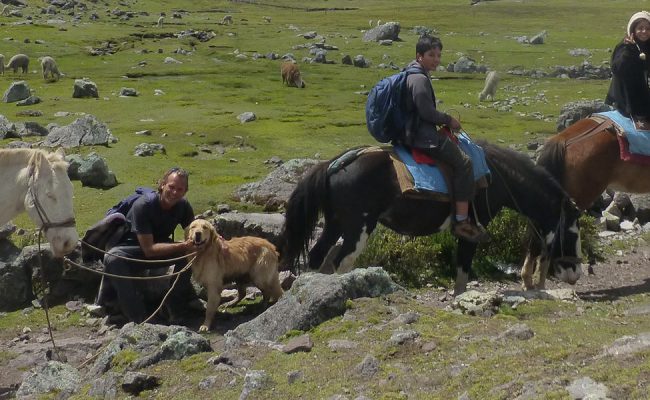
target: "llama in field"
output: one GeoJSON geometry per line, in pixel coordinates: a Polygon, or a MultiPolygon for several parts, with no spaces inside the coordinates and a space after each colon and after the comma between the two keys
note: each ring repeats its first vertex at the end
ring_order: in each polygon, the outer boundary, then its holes
{"type": "Polygon", "coordinates": [[[6,66],[7,69],[12,69],[15,74],[20,67],[22,73],[27,73],[29,64],[29,57],[24,54],[16,54],[11,58],[6,66]]]}
{"type": "Polygon", "coordinates": [[[281,63],[281,75],[283,83],[290,87],[304,88],[306,85],[302,79],[300,71],[298,65],[290,61],[281,63]]]}
{"type": "Polygon", "coordinates": [[[157,26],[158,28],[162,28],[163,26],[164,20],[164,16],[160,16],[157,21],[157,26]]]}
{"type": "Polygon", "coordinates": [[[47,81],[49,76],[50,81],[59,81],[61,74],[59,70],[55,60],[49,56],[45,56],[38,59],[42,62],[41,63],[43,79],[47,81]]]}
{"type": "Polygon", "coordinates": [[[489,71],[486,76],[484,89],[479,93],[479,101],[483,101],[489,98],[490,101],[493,101],[496,93],[497,88],[499,81],[499,74],[495,71],[489,71]]]}

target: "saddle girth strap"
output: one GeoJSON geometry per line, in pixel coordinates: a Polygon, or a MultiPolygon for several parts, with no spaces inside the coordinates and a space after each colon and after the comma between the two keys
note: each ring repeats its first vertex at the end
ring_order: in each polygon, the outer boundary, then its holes
{"type": "Polygon", "coordinates": [[[574,143],[584,140],[604,130],[611,130],[615,126],[613,121],[608,118],[596,115],[592,115],[588,118],[598,123],[596,125],[578,135],[568,139],[565,142],[565,147],[567,147],[574,143]]]}

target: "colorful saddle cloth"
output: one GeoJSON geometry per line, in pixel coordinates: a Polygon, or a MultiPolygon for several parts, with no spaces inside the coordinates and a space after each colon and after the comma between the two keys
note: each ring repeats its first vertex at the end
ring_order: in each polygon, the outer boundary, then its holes
{"type": "MultiPolygon", "coordinates": [[[[394,146],[394,151],[406,167],[409,172],[412,176],[414,181],[414,189],[418,191],[428,191],[445,194],[449,193],[448,186],[442,173],[438,167],[434,165],[425,164],[416,162],[408,149],[402,146],[394,146]]],[[[485,176],[490,173],[485,157],[483,149],[472,141],[464,132],[458,135],[459,145],[464,152],[469,155],[472,161],[475,182],[478,181],[485,176]]]]}
{"type": "Polygon", "coordinates": [[[634,123],[631,118],[626,117],[615,111],[604,112],[593,114],[608,118],[614,123],[621,133],[618,137],[621,150],[621,159],[626,161],[630,160],[635,161],[649,160],[645,157],[636,157],[639,156],[650,156],[650,131],[637,130],[634,123]]]}

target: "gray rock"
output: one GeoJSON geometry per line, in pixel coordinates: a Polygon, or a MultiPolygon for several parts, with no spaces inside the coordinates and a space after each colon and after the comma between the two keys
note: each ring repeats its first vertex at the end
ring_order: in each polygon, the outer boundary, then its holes
{"type": "Polygon", "coordinates": [[[560,111],[557,124],[557,130],[558,132],[566,128],[581,119],[585,118],[593,113],[610,111],[612,108],[601,100],[592,100],[588,101],[578,101],[565,104],[560,111]]]}
{"type": "Polygon", "coordinates": [[[17,102],[16,103],[17,106],[26,106],[33,105],[41,103],[41,99],[37,96],[30,96],[25,99],[17,102]]]}
{"type": "Polygon", "coordinates": [[[122,87],[120,90],[120,96],[131,97],[137,97],[139,94],[136,89],[132,88],[122,87]]]}
{"type": "Polygon", "coordinates": [[[137,396],[141,392],[145,390],[150,390],[155,388],[159,386],[161,382],[159,377],[154,376],[146,374],[139,372],[126,372],[124,376],[122,386],[121,384],[122,389],[126,392],[137,396]]]}
{"type": "Polygon", "coordinates": [[[24,81],[16,81],[18,82],[13,82],[10,86],[5,92],[3,96],[3,102],[10,103],[20,101],[28,98],[32,95],[28,84],[24,81]]]}
{"type": "Polygon", "coordinates": [[[364,33],[363,40],[364,42],[368,42],[372,41],[376,42],[382,40],[391,40],[395,41],[399,40],[399,35],[401,27],[399,22],[386,22],[388,23],[370,29],[364,33]]]}
{"type": "Polygon", "coordinates": [[[117,185],[117,180],[115,174],[109,170],[105,159],[104,159],[96,153],[92,152],[84,159],[82,161],[78,168],[77,172],[83,186],[108,189],[117,185]]]}
{"type": "Polygon", "coordinates": [[[523,323],[519,323],[509,328],[498,336],[498,339],[509,339],[528,340],[534,337],[534,331],[530,327],[523,323]]]}
{"type": "Polygon", "coordinates": [[[275,169],[261,181],[245,184],[236,189],[232,196],[237,198],[242,202],[251,202],[255,204],[266,206],[265,211],[274,211],[285,205],[298,182],[309,172],[312,167],[321,161],[313,159],[293,159],[286,162],[279,167],[275,169]]]}
{"type": "Polygon", "coordinates": [[[36,396],[55,391],[60,397],[64,392],[69,395],[61,398],[66,398],[78,390],[82,381],[79,371],[70,365],[54,361],[51,361],[46,364],[36,368],[28,373],[16,393],[16,397],[36,396]]]}
{"type": "Polygon", "coordinates": [[[284,221],[284,215],[277,213],[273,214],[257,213],[248,213],[229,212],[217,215],[213,221],[218,232],[227,239],[242,236],[255,236],[265,238],[277,246],[280,245],[280,235],[284,221]]]}
{"type": "Polygon", "coordinates": [[[15,137],[17,137],[15,124],[11,123],[4,115],[0,115],[0,139],[15,137]]]}
{"type": "Polygon", "coordinates": [[[648,350],[650,347],[650,332],[645,332],[634,336],[624,336],[615,340],[613,344],[605,349],[601,356],[625,356],[648,350]]]}
{"type": "Polygon", "coordinates": [[[237,117],[241,123],[245,123],[255,121],[256,119],[256,115],[252,112],[245,112],[243,113],[238,115],[237,117]]]}
{"type": "Polygon", "coordinates": [[[117,397],[119,375],[113,372],[109,372],[96,379],[91,382],[91,386],[88,392],[88,395],[97,398],[108,400],[116,399],[117,397]]]}
{"type": "Polygon", "coordinates": [[[137,325],[129,323],[123,327],[96,360],[88,373],[88,377],[97,377],[110,370],[112,361],[116,354],[126,349],[131,349],[140,355],[130,363],[125,368],[133,371],[138,370],[165,360],[179,360],[194,354],[211,351],[209,340],[185,327],[173,325],[167,326],[147,324],[137,325]]]}
{"type": "Polygon", "coordinates": [[[301,330],[305,331],[329,319],[343,314],[346,310],[346,301],[361,297],[375,297],[393,292],[402,289],[394,283],[383,269],[375,267],[365,269],[358,269],[342,275],[328,275],[317,273],[303,273],[296,280],[289,291],[285,292],[279,301],[256,318],[235,328],[225,334],[227,347],[235,347],[243,342],[254,341],[274,341],[291,330],[301,330]]]}
{"type": "Polygon", "coordinates": [[[82,146],[103,145],[107,145],[112,139],[111,133],[107,126],[92,115],[86,115],[77,119],[67,126],[57,127],[51,128],[49,133],[43,142],[43,146],[50,147],[60,147],[69,148],[82,146]]]}
{"type": "Polygon", "coordinates": [[[97,87],[95,83],[87,78],[77,79],[74,82],[72,98],[99,98],[97,87]]]}
{"type": "Polygon", "coordinates": [[[362,378],[369,379],[373,377],[379,370],[379,361],[373,355],[367,354],[361,362],[354,367],[353,372],[362,378]]]}
{"type": "Polygon", "coordinates": [[[141,143],[135,147],[134,151],[134,155],[140,157],[153,156],[156,152],[160,152],[162,155],[166,154],[166,149],[163,144],[153,143],[141,143]]]}
{"type": "Polygon", "coordinates": [[[389,340],[388,339],[388,344],[394,346],[399,345],[403,345],[407,343],[415,341],[420,335],[417,331],[413,330],[398,330],[393,332],[389,340]]]}
{"type": "Polygon", "coordinates": [[[471,315],[484,315],[488,314],[491,315],[495,313],[502,300],[502,295],[495,292],[490,292],[484,293],[473,290],[469,290],[455,297],[451,307],[454,309],[459,310],[463,313],[471,315]]]}
{"type": "Polygon", "coordinates": [[[608,388],[604,385],[596,382],[589,377],[583,377],[575,380],[566,388],[570,395],[573,399],[596,400],[603,400],[608,399],[608,388]]]}

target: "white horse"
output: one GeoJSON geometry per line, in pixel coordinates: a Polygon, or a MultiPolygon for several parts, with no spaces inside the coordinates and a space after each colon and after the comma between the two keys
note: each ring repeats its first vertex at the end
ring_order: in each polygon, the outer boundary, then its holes
{"type": "Polygon", "coordinates": [[[73,187],[67,174],[67,163],[64,158],[64,151],[60,149],[54,153],[48,153],[41,150],[29,149],[0,149],[0,178],[3,188],[0,192],[0,227],[25,210],[30,218],[38,228],[42,228],[49,243],[52,252],[55,257],[62,257],[75,249],[78,239],[78,233],[76,229],[73,208],[73,187]]]}

